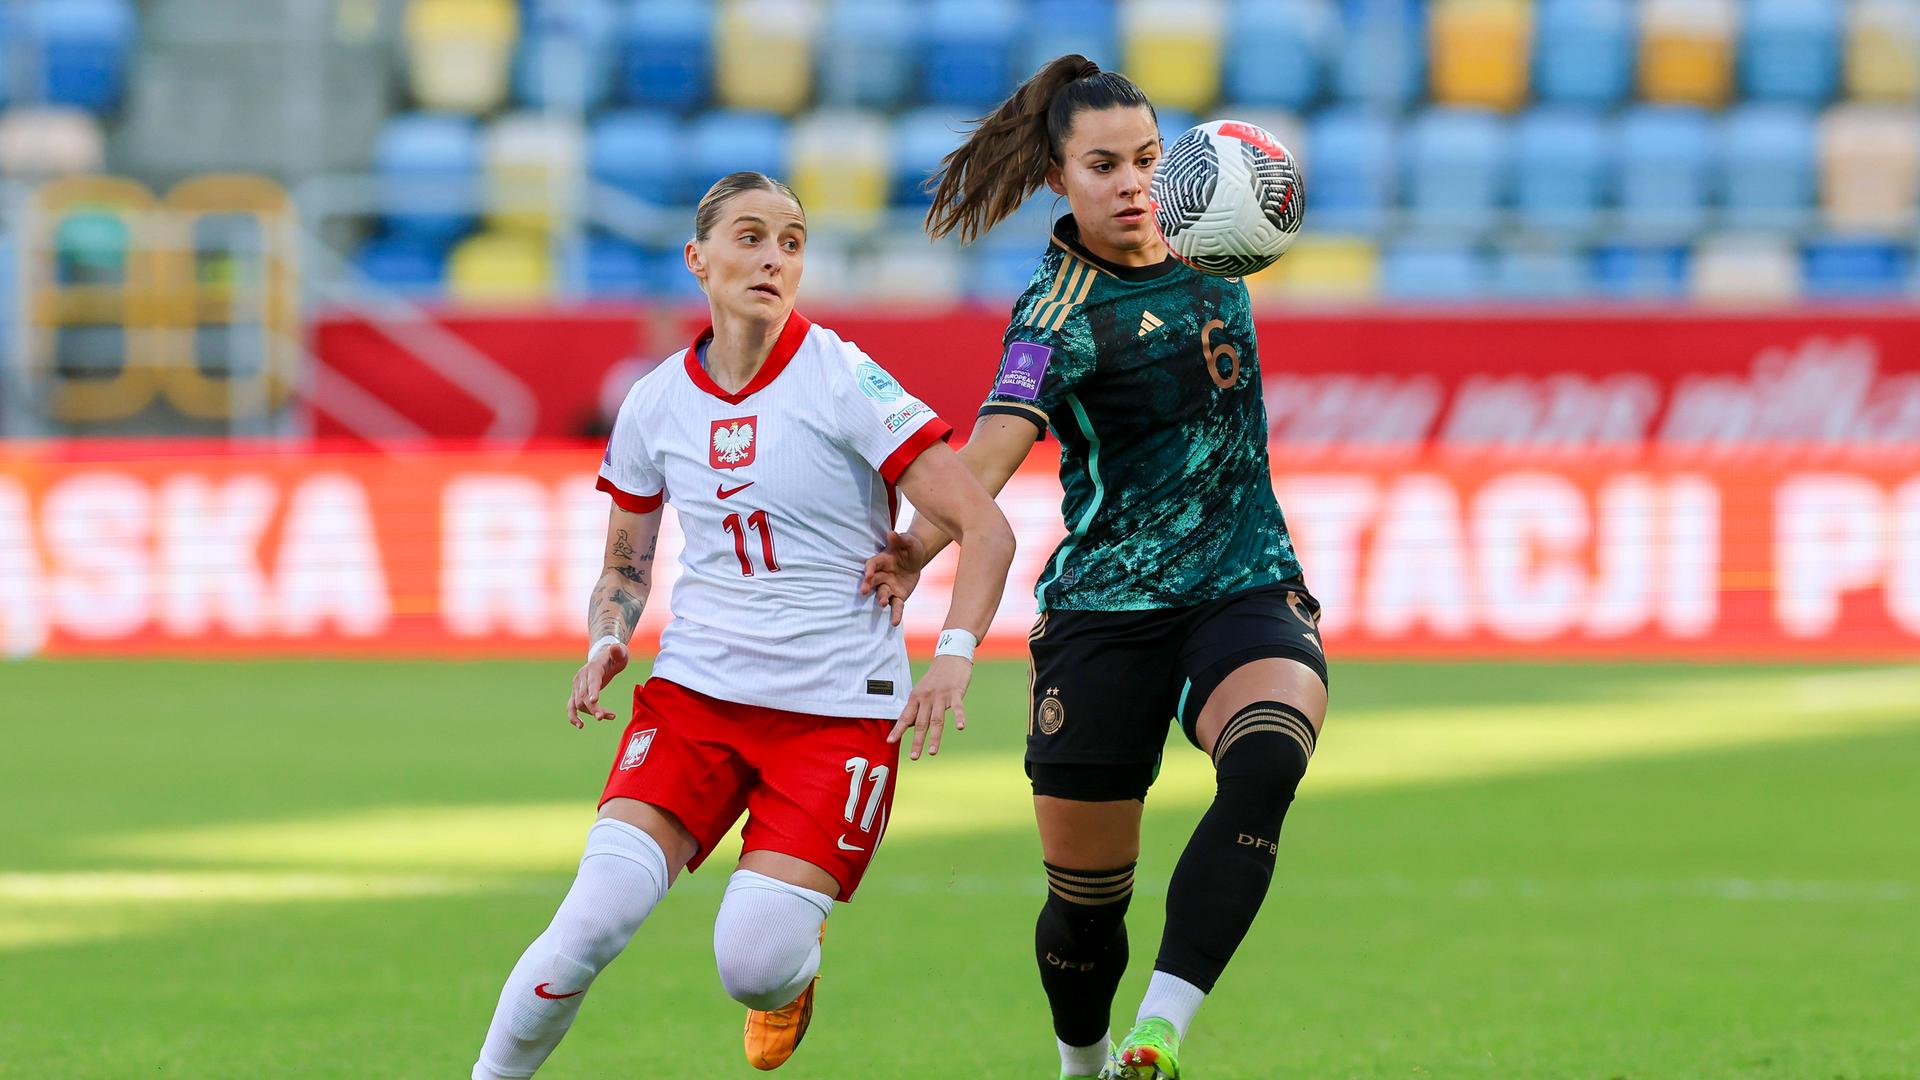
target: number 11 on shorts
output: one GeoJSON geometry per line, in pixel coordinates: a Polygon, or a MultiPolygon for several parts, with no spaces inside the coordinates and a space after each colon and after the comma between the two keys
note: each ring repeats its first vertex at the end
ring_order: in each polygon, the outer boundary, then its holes
{"type": "Polygon", "coordinates": [[[889,766],[883,764],[871,765],[865,757],[851,757],[843,767],[850,775],[850,788],[843,819],[850,825],[856,824],[860,831],[871,832],[882,801],[887,781],[891,771],[889,766]],[[869,783],[873,785],[865,801],[864,809],[860,809],[863,786],[869,783]],[[856,811],[860,812],[856,823],[856,811]]]}

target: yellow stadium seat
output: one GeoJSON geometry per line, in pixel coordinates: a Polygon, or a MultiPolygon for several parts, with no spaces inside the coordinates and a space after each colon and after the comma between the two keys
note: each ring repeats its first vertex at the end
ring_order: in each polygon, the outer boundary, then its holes
{"type": "Polygon", "coordinates": [[[1725,105],[1733,92],[1738,13],[1734,0],[1642,0],[1640,25],[1642,32],[1639,68],[1640,93],[1651,102],[1718,107],[1725,105]]]}
{"type": "Polygon", "coordinates": [[[584,158],[584,137],[576,120],[529,112],[508,115],[493,123],[485,135],[488,223],[502,230],[545,234],[572,216],[584,158]]]}
{"type": "Polygon", "coordinates": [[[863,227],[875,223],[886,209],[889,177],[889,130],[886,120],[877,114],[858,111],[820,110],[797,122],[793,130],[790,167],[792,183],[809,216],[825,223],[863,227]]]}
{"type": "Polygon", "coordinates": [[[1430,11],[1429,27],[1431,84],[1434,97],[1440,104],[1513,111],[1526,101],[1529,88],[1529,61],[1532,32],[1532,13],[1525,0],[1436,0],[1430,11]]]}
{"type": "Polygon", "coordinates": [[[1324,234],[1300,236],[1288,253],[1269,268],[1249,278],[1246,283],[1255,301],[1365,301],[1377,295],[1380,273],[1378,247],[1367,237],[1324,234]]]}
{"type": "Polygon", "coordinates": [[[1916,204],[1920,199],[1920,112],[1894,106],[1870,104],[1849,104],[1830,109],[1820,122],[1820,199],[1827,224],[1842,230],[1895,231],[1906,229],[1914,223],[1916,204]]]}
{"type": "Polygon", "coordinates": [[[519,31],[518,10],[512,0],[413,0],[407,10],[405,33],[410,82],[415,99],[423,108],[480,114],[497,108],[508,98],[512,55],[519,31]]]}
{"type": "Polygon", "coordinates": [[[1796,300],[1801,294],[1801,264],[1796,244],[1788,238],[1772,233],[1732,233],[1706,237],[1697,244],[1692,262],[1691,294],[1695,300],[1721,305],[1775,305],[1796,300]]]}
{"type": "Polygon", "coordinates": [[[1845,74],[1848,93],[1859,101],[1904,102],[1920,101],[1920,10],[1909,0],[1862,0],[1851,9],[1845,56],[1845,74]]]}
{"type": "Polygon", "coordinates": [[[450,296],[459,302],[485,304],[510,304],[542,301],[550,296],[553,284],[553,272],[549,249],[543,240],[523,234],[490,232],[471,237],[458,245],[450,258],[448,286],[450,296]]]}
{"type": "Polygon", "coordinates": [[[97,172],[104,166],[105,138],[99,123],[92,114],[79,109],[56,107],[15,107],[0,114],[0,174],[34,178],[97,172]]]}
{"type": "Polygon", "coordinates": [[[1122,13],[1123,69],[1157,106],[1197,113],[1211,109],[1219,93],[1222,59],[1221,36],[1224,31],[1224,14],[1219,0],[1129,0],[1122,13]]]}
{"type": "Polygon", "coordinates": [[[717,21],[715,45],[715,88],[720,105],[792,115],[804,108],[810,99],[813,74],[813,40],[816,17],[815,8],[804,0],[728,0],[717,21]]]}

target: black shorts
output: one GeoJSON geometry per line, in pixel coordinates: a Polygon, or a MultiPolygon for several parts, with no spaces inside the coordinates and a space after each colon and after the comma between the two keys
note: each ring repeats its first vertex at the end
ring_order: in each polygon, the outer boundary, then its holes
{"type": "Polygon", "coordinates": [[[1283,583],[1251,589],[1191,607],[1125,612],[1051,610],[1043,613],[1030,636],[1031,670],[1030,709],[1026,759],[1030,775],[1035,764],[1157,766],[1171,721],[1176,719],[1196,747],[1195,723],[1209,696],[1233,671],[1255,660],[1286,657],[1307,665],[1327,682],[1327,666],[1317,629],[1320,606],[1297,577],[1283,583]]]}

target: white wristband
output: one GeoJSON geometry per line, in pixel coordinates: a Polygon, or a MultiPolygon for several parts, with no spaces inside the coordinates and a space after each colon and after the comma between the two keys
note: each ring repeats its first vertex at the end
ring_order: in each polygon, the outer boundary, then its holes
{"type": "Polygon", "coordinates": [[[588,657],[589,662],[603,647],[614,646],[623,646],[627,644],[616,635],[606,635],[594,641],[590,647],[588,657]]]}
{"type": "Polygon", "coordinates": [[[938,640],[935,656],[955,656],[973,662],[978,640],[970,631],[959,628],[950,628],[943,631],[938,640]]]}

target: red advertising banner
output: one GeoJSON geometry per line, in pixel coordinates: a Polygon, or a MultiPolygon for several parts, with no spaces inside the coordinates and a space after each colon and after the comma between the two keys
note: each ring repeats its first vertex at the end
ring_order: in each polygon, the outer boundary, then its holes
{"type": "MultiPolygon", "coordinates": [[[[1276,447],[1276,482],[1313,589],[1325,604],[1325,635],[1332,657],[1578,657],[1908,659],[1920,654],[1920,456],[1893,453],[1824,459],[1779,450],[1770,460],[1572,457],[1509,464],[1426,452],[1403,461],[1350,453],[1289,456],[1276,447]]],[[[585,649],[584,602],[598,569],[608,501],[592,487],[600,445],[556,442],[518,453],[442,447],[407,453],[98,442],[0,446],[0,644],[10,655],[163,654],[572,655],[585,649]]],[[[1021,541],[1011,584],[985,648],[997,656],[1020,656],[1035,607],[1029,590],[1062,532],[1053,464],[1037,451],[1000,500],[1021,541]]],[[[931,567],[909,609],[910,643],[929,650],[951,594],[951,559],[931,567]]],[[[645,649],[667,620],[681,537],[668,513],[657,585],[641,632],[645,649]]]]}

